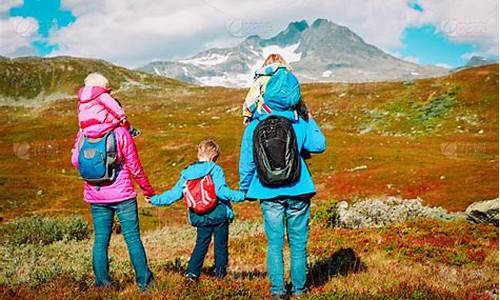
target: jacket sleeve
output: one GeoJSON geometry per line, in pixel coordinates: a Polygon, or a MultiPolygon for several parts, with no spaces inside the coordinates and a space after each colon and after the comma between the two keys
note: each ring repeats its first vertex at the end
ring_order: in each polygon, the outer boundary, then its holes
{"type": "Polygon", "coordinates": [[[240,179],[240,190],[243,192],[247,192],[250,186],[251,182],[256,170],[255,163],[253,157],[253,148],[252,134],[255,127],[255,121],[252,121],[246,128],[243,135],[242,142],[240,149],[239,173],[240,179]]]}
{"type": "Polygon", "coordinates": [[[83,132],[79,131],[75,139],[74,145],[72,149],[71,161],[73,166],[76,168],[78,168],[78,158],[79,152],[78,148],[82,133],[83,132]]]}
{"type": "Polygon", "coordinates": [[[143,191],[145,196],[152,196],[155,194],[154,190],[149,181],[147,176],[144,171],[138,155],[135,143],[129,132],[125,130],[121,130],[123,139],[122,150],[123,155],[122,160],[124,160],[124,167],[127,168],[131,175],[143,191]]]}
{"type": "Polygon", "coordinates": [[[182,198],[183,196],[183,190],[185,182],[185,180],[181,177],[177,182],[175,186],[171,189],[166,191],[160,195],[156,195],[151,198],[151,203],[156,206],[167,206],[172,204],[176,202],[182,198]]]}
{"type": "Polygon", "coordinates": [[[113,98],[110,94],[106,93],[103,93],[99,98],[102,105],[105,106],[106,110],[111,114],[117,119],[121,121],[127,118],[127,116],[124,110],[118,102],[118,101],[113,98]]]}
{"type": "Polygon", "coordinates": [[[238,202],[244,201],[245,195],[243,192],[234,190],[228,187],[223,170],[219,167],[215,167],[213,172],[212,177],[214,181],[217,196],[219,199],[231,201],[238,202]]]}
{"type": "Polygon", "coordinates": [[[321,130],[314,119],[311,118],[307,121],[305,121],[306,127],[305,141],[303,147],[303,149],[311,153],[323,153],[326,149],[326,141],[325,137],[321,131],[321,130]]]}

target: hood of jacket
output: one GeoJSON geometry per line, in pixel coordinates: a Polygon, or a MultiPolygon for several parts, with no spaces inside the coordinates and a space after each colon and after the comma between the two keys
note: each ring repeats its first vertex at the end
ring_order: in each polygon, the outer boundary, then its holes
{"type": "Polygon", "coordinates": [[[183,178],[187,180],[192,180],[201,178],[209,174],[216,165],[214,162],[202,162],[198,161],[194,163],[185,168],[181,173],[183,178]]]}
{"type": "Polygon", "coordinates": [[[109,93],[110,89],[100,86],[82,86],[78,92],[78,98],[80,102],[84,103],[95,99],[101,95],[105,93],[109,93]]]}

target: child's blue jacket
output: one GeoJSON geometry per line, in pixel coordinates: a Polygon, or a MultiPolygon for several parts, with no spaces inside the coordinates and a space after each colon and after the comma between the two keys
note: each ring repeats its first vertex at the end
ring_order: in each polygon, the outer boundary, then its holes
{"type": "Polygon", "coordinates": [[[215,209],[208,213],[203,215],[196,214],[189,209],[189,221],[194,226],[205,226],[218,224],[226,221],[230,221],[235,217],[229,201],[239,202],[245,200],[245,193],[230,189],[227,185],[223,170],[219,165],[213,162],[195,162],[183,170],[179,179],[173,188],[164,192],[163,194],[153,196],[151,200],[151,204],[158,206],[170,205],[181,199],[182,199],[186,181],[201,178],[207,175],[211,175],[219,202],[215,209]]]}

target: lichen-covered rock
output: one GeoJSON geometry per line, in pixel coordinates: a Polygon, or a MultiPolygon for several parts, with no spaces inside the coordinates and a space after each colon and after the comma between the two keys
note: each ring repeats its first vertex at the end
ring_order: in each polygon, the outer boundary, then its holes
{"type": "Polygon", "coordinates": [[[476,202],[468,206],[465,213],[468,221],[475,223],[490,224],[494,225],[498,227],[499,223],[499,198],[491,200],[476,202]]]}
{"type": "Polygon", "coordinates": [[[341,226],[349,228],[370,227],[381,227],[392,224],[398,224],[416,218],[425,218],[445,220],[451,220],[461,217],[461,214],[453,213],[449,213],[444,209],[440,207],[430,207],[422,205],[422,199],[402,199],[395,197],[386,197],[382,198],[368,199],[356,202],[350,208],[346,202],[340,202],[338,206],[339,217],[341,226]]]}

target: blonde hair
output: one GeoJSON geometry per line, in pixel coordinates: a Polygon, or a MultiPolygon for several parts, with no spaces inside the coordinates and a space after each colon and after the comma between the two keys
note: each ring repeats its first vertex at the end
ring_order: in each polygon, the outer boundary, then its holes
{"type": "Polygon", "coordinates": [[[208,139],[200,142],[198,146],[198,157],[203,156],[207,157],[209,160],[215,162],[219,156],[220,152],[220,148],[218,144],[214,141],[210,139],[208,139]]]}
{"type": "Polygon", "coordinates": [[[94,72],[96,73],[92,73],[88,74],[84,81],[86,87],[87,86],[95,86],[108,87],[109,83],[108,79],[101,74],[94,72]]]}
{"type": "Polygon", "coordinates": [[[262,66],[263,67],[275,63],[279,63],[286,66],[287,68],[291,70],[291,68],[284,58],[281,55],[274,53],[270,54],[269,54],[262,66]]]}

